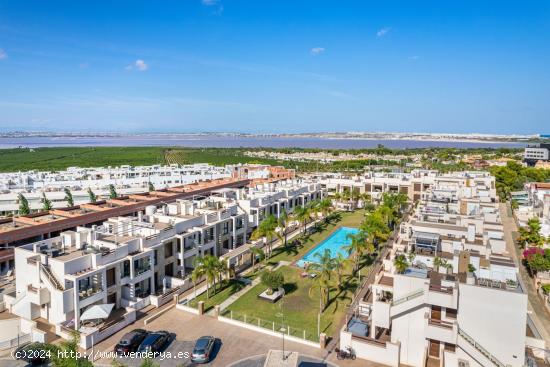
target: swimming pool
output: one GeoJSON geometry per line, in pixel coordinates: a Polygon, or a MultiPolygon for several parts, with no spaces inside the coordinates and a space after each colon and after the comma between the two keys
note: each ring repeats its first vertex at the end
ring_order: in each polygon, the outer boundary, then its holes
{"type": "Polygon", "coordinates": [[[296,262],[296,265],[300,267],[305,267],[307,263],[318,262],[317,257],[314,255],[318,253],[322,255],[326,249],[330,249],[331,257],[334,258],[340,253],[347,258],[349,254],[343,248],[351,243],[351,239],[348,236],[359,232],[359,229],[350,227],[340,227],[328,237],[312,249],[301,259],[296,262]]]}

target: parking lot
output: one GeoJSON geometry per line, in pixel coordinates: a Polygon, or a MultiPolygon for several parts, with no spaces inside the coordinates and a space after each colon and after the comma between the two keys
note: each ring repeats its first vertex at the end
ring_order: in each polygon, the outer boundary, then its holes
{"type": "MultiPolygon", "coordinates": [[[[214,352],[214,359],[205,366],[217,366],[224,367],[251,356],[264,355],[271,349],[282,349],[282,339],[221,322],[210,316],[195,316],[184,311],[173,308],[145,327],[139,321],[100,343],[94,349],[108,352],[112,351],[115,345],[124,334],[136,328],[141,328],[152,331],[166,330],[174,334],[174,338],[164,352],[173,356],[180,352],[191,352],[195,342],[201,336],[210,335],[219,339],[214,352]]],[[[326,358],[330,361],[341,366],[380,366],[377,364],[363,360],[349,361],[337,361],[336,356],[324,350],[285,340],[285,350],[289,350],[321,359],[326,358]]],[[[177,359],[171,358],[157,361],[161,366],[193,366],[189,359],[177,359]]],[[[119,361],[129,366],[138,366],[143,360],[124,358],[119,361]]],[[[111,366],[112,359],[95,360],[95,365],[111,366]]]]}

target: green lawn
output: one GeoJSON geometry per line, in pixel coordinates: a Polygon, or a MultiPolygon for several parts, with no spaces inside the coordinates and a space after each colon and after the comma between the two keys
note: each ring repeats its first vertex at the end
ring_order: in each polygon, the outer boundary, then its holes
{"type": "MultiPolygon", "coordinates": [[[[311,340],[317,340],[317,321],[319,309],[319,292],[317,288],[311,290],[314,283],[312,279],[301,277],[302,269],[291,266],[283,266],[278,270],[283,272],[285,279],[284,315],[286,324],[290,326],[291,334],[303,338],[303,331],[306,330],[306,337],[311,340]]],[[[257,296],[265,290],[266,286],[259,284],[240,297],[236,302],[229,306],[224,316],[229,317],[232,310],[233,317],[243,321],[245,313],[249,323],[256,324],[260,318],[260,325],[271,329],[273,323],[276,323],[276,329],[280,328],[281,318],[281,301],[274,304],[261,300],[257,296]]],[[[330,293],[330,302],[321,317],[321,331],[329,335],[334,335],[339,324],[346,312],[352,296],[358,284],[358,277],[352,273],[352,263],[346,266],[340,289],[338,285],[337,275],[333,275],[330,293]]],[[[311,248],[325,238],[338,226],[357,226],[362,222],[364,212],[360,211],[351,213],[341,213],[341,220],[336,223],[327,224],[322,231],[309,236],[303,247],[278,251],[279,252],[268,261],[273,262],[283,260],[292,261],[300,258],[311,248]]],[[[366,274],[366,267],[370,266],[370,260],[366,259],[363,265],[362,274],[366,274]]]]}
{"type": "Polygon", "coordinates": [[[213,294],[213,288],[210,289],[210,296],[208,299],[206,296],[206,292],[202,293],[198,297],[194,299],[189,302],[189,306],[192,307],[197,308],[199,301],[205,301],[205,312],[209,310],[215,306],[220,304],[232,295],[240,290],[245,287],[244,283],[235,279],[231,279],[229,280],[223,280],[221,290],[218,285],[218,287],[215,294],[213,294]]]}

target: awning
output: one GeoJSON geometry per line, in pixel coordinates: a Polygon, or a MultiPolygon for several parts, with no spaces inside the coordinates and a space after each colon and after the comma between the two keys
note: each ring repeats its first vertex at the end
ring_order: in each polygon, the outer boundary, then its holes
{"type": "Polygon", "coordinates": [[[95,305],[91,307],[84,312],[80,318],[81,321],[88,320],[92,320],[103,319],[108,318],[108,317],[115,305],[116,304],[102,304],[100,305],[95,305]]]}

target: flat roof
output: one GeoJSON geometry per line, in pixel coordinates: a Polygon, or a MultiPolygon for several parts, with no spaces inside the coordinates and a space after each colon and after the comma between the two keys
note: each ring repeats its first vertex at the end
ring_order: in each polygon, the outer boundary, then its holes
{"type": "Polygon", "coordinates": [[[14,227],[10,219],[8,227],[0,222],[0,244],[6,244],[33,238],[45,234],[60,231],[92,223],[102,222],[112,217],[124,216],[130,214],[143,210],[150,205],[157,205],[169,202],[199,194],[205,194],[217,189],[222,189],[228,187],[243,187],[250,183],[250,179],[241,179],[225,178],[223,179],[217,179],[181,186],[184,192],[163,192],[161,196],[157,195],[152,199],[120,206],[109,208],[105,208],[97,205],[87,204],[80,206],[90,210],[90,212],[69,217],[60,217],[53,221],[39,222],[32,223],[32,215],[15,218],[30,222],[25,226],[14,227]]]}

